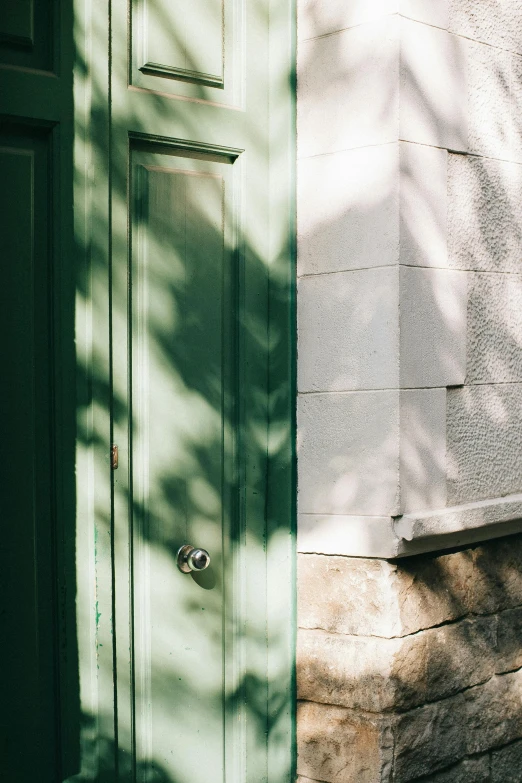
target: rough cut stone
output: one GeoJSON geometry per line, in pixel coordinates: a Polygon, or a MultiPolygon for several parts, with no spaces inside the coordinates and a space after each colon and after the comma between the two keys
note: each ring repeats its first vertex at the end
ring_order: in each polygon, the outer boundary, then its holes
{"type": "Polygon", "coordinates": [[[513,608],[522,604],[522,535],[508,537],[487,543],[481,546],[459,553],[472,559],[473,565],[473,571],[469,585],[469,594],[468,611],[472,613],[483,614],[496,612],[508,608],[513,608]]]}
{"type": "Polygon", "coordinates": [[[306,702],[300,702],[298,706],[297,718],[298,774],[307,778],[328,783],[377,783],[390,780],[393,750],[393,740],[390,719],[383,719],[378,716],[365,716],[337,707],[306,702]]]}
{"type": "MultiPolygon", "coordinates": [[[[302,631],[298,632],[297,667],[298,698],[376,712],[392,709],[396,703],[393,669],[395,659],[400,653],[401,640],[343,636],[316,631],[302,631]]],[[[416,671],[414,676],[417,681],[421,672],[416,671]]]]}
{"type": "Polygon", "coordinates": [[[344,634],[390,637],[403,636],[471,614],[490,614],[522,605],[522,535],[515,535],[455,553],[417,556],[394,562],[356,558],[301,554],[298,559],[298,623],[300,627],[344,634]]]}
{"type": "Polygon", "coordinates": [[[522,670],[512,673],[494,677],[486,683],[439,702],[415,709],[401,716],[398,721],[395,738],[396,755],[394,768],[397,781],[405,782],[430,774],[459,761],[466,755],[477,754],[522,737],[522,670]]]}
{"type": "Polygon", "coordinates": [[[514,783],[522,780],[522,741],[518,741],[513,744],[495,751],[491,755],[491,783],[514,783]]]}
{"type": "Polygon", "coordinates": [[[298,626],[305,628],[319,628],[327,631],[349,634],[373,634],[384,636],[400,636],[401,627],[393,591],[392,581],[395,567],[385,561],[360,558],[352,558],[305,554],[299,554],[298,559],[298,626]]]}
{"type": "Polygon", "coordinates": [[[476,759],[467,759],[457,765],[452,767],[437,774],[417,779],[414,783],[490,783],[490,764],[489,755],[488,754],[476,759]]]}
{"type": "Polygon", "coordinates": [[[513,610],[508,610],[502,613],[498,617],[497,630],[497,641],[496,648],[498,651],[498,657],[496,667],[497,672],[505,672],[517,669],[522,667],[522,608],[518,608],[513,610]]]}
{"type": "MultiPolygon", "coordinates": [[[[483,754],[494,748],[522,737],[522,671],[494,677],[486,683],[444,700],[415,709],[398,716],[387,716],[359,713],[336,706],[300,702],[298,708],[298,773],[305,778],[330,783],[406,783],[426,778],[434,783],[479,783],[484,777],[485,761],[481,759],[462,761],[463,757],[483,754]]],[[[516,777],[507,777],[509,769],[515,776],[520,769],[519,758],[521,742],[507,748],[503,748],[493,754],[494,783],[521,780],[516,777]]]]}
{"type": "Polygon", "coordinates": [[[466,619],[453,624],[420,632],[404,638],[387,639],[375,637],[360,637],[332,634],[317,630],[300,630],[298,635],[297,668],[298,698],[376,712],[400,709],[404,710],[453,695],[464,689],[486,681],[495,674],[507,672],[522,667],[522,609],[515,609],[497,616],[466,619]]]}

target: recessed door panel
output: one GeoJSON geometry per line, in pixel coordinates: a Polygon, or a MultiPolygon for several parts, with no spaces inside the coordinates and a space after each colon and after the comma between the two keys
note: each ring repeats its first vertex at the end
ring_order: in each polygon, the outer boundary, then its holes
{"type": "Polygon", "coordinates": [[[57,656],[55,589],[56,580],[53,475],[53,445],[51,382],[52,355],[50,317],[52,273],[49,254],[49,223],[48,138],[34,129],[16,128],[10,135],[0,135],[0,214],[4,217],[0,249],[2,263],[0,331],[2,335],[2,367],[8,382],[3,385],[0,436],[2,447],[2,514],[3,526],[0,571],[0,587],[4,643],[2,653],[4,677],[0,723],[0,769],[6,780],[30,781],[36,769],[41,780],[48,783],[54,780],[57,746],[55,661],[57,656]]]}
{"type": "Polygon", "coordinates": [[[224,0],[196,0],[183,6],[174,4],[164,3],[158,4],[149,0],[142,0],[140,28],[142,51],[142,62],[138,65],[142,71],[154,74],[206,82],[219,85],[223,83],[224,0]]]}
{"type": "Polygon", "coordinates": [[[0,4],[0,64],[29,67],[44,70],[52,70],[51,58],[53,33],[52,26],[52,8],[48,0],[3,0],[0,4]]]}
{"type": "Polygon", "coordinates": [[[34,0],[4,0],[0,14],[0,28],[3,39],[22,46],[32,46],[33,42],[33,4],[34,0]]]}
{"type": "Polygon", "coordinates": [[[132,44],[130,81],[133,85],[152,91],[226,104],[239,101],[243,58],[241,34],[241,25],[243,0],[196,0],[182,5],[163,0],[134,0],[131,7],[132,44]]]}
{"type": "Polygon", "coordinates": [[[233,368],[234,313],[231,298],[234,274],[234,255],[229,204],[232,185],[232,164],[138,151],[132,153],[130,350],[132,510],[133,638],[136,765],[138,780],[149,781],[153,770],[160,768],[173,780],[194,783],[223,780],[226,683],[225,659],[231,665],[234,653],[228,622],[231,596],[229,548],[233,517],[230,492],[234,475],[233,368]],[[210,552],[210,566],[202,572],[182,573],[175,564],[178,550],[187,543],[210,552]]]}

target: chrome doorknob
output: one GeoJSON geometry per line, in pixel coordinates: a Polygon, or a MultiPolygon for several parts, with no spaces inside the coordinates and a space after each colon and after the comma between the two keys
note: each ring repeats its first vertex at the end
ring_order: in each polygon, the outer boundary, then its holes
{"type": "Polygon", "coordinates": [[[210,563],[210,554],[204,549],[195,548],[191,545],[184,545],[178,550],[177,557],[177,565],[179,570],[184,573],[189,573],[192,571],[201,571],[207,568],[210,563]]]}

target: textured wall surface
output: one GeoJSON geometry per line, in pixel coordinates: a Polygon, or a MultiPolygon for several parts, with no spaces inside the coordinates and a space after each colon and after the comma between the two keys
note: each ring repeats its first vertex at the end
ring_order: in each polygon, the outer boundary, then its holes
{"type": "Polygon", "coordinates": [[[522,0],[298,0],[298,428],[299,490],[298,781],[332,783],[522,783],[522,173],[522,0]]]}
{"type": "Polygon", "coordinates": [[[478,781],[511,783],[522,779],[522,538],[520,534],[448,554],[437,553],[393,561],[301,554],[298,567],[299,598],[298,671],[298,771],[303,779],[332,783],[401,783],[405,781],[478,781]]]}
{"type": "Polygon", "coordinates": [[[403,515],[447,512],[461,523],[442,524],[439,539],[433,529],[423,548],[447,547],[476,539],[478,527],[510,521],[522,488],[522,0],[374,0],[301,0],[299,7],[298,85],[298,354],[299,502],[301,551],[333,553],[336,539],[339,554],[390,556],[418,551],[421,542],[399,538],[396,520],[403,515]],[[365,534],[365,514],[381,527],[383,545],[371,548],[376,536],[365,534]],[[489,512],[469,515],[463,506],[491,500],[489,512]],[[312,516],[319,517],[327,548],[312,530],[312,516]],[[515,505],[498,504],[507,495],[515,505]]]}

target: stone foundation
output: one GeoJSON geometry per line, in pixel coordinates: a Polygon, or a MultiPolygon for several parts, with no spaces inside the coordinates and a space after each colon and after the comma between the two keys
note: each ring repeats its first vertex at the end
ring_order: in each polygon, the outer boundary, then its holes
{"type": "Polygon", "coordinates": [[[323,781],[330,783],[404,783],[411,781],[515,783],[522,781],[522,535],[516,535],[446,554],[435,553],[394,561],[306,554],[299,555],[298,718],[298,770],[300,783],[323,781]]]}

